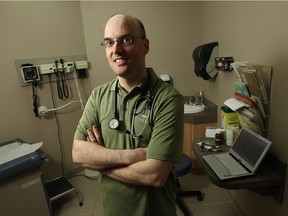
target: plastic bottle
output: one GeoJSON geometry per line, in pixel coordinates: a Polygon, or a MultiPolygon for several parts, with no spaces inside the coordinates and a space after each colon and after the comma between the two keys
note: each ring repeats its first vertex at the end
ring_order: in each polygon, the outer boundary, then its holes
{"type": "Polygon", "coordinates": [[[223,134],[222,130],[216,130],[215,137],[215,145],[222,145],[223,143],[223,134]]]}

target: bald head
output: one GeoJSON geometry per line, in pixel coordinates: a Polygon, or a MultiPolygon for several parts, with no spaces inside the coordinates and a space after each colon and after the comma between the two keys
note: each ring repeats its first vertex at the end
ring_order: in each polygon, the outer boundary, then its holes
{"type": "Polygon", "coordinates": [[[138,18],[125,14],[116,14],[112,16],[111,17],[107,22],[105,28],[105,32],[106,34],[106,29],[109,28],[110,25],[114,25],[116,23],[122,23],[124,28],[128,26],[133,29],[138,36],[144,38],[146,38],[146,33],[145,28],[143,24],[138,18]]]}
{"type": "Polygon", "coordinates": [[[145,57],[149,50],[149,41],[146,37],[145,30],[142,23],[136,18],[129,15],[123,14],[116,14],[109,19],[106,24],[104,34],[104,41],[108,41],[110,45],[106,47],[106,56],[113,71],[117,74],[119,81],[120,85],[125,88],[128,92],[134,87],[140,84],[144,79],[147,75],[145,63],[145,57]]]}

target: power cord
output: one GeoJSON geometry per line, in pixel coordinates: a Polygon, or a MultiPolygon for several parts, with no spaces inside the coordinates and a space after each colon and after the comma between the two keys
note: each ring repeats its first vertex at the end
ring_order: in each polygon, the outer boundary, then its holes
{"type": "Polygon", "coordinates": [[[33,111],[34,113],[36,118],[39,117],[38,112],[38,102],[37,87],[37,82],[35,78],[36,77],[33,77],[32,86],[32,90],[33,106],[33,111]]]}
{"type": "MultiPolygon", "coordinates": [[[[79,87],[78,80],[77,76],[76,75],[75,69],[73,66],[73,71],[70,72],[73,72],[74,78],[75,83],[79,99],[79,102],[78,100],[72,101],[60,107],[55,107],[51,109],[49,109],[45,106],[39,106],[38,109],[38,116],[43,117],[48,115],[48,112],[53,111],[59,110],[64,108],[69,105],[75,103],[80,103],[81,109],[84,110],[85,106],[83,103],[83,99],[82,99],[79,87]]],[[[51,84],[51,76],[49,73],[49,81],[51,84]]],[[[58,89],[58,82],[57,84],[57,91],[58,89]]]]}
{"type": "MultiPolygon", "coordinates": [[[[65,172],[64,169],[64,159],[63,146],[61,138],[61,129],[59,121],[58,115],[56,111],[57,110],[53,110],[55,117],[55,119],[57,127],[57,133],[58,141],[60,146],[61,160],[61,164],[62,174],[63,176],[65,172]]],[[[54,94],[53,88],[51,80],[51,76],[49,73],[49,83],[51,95],[51,97],[54,109],[56,106],[54,94]]]]}
{"type": "MultiPolygon", "coordinates": [[[[79,101],[72,101],[60,107],[56,107],[55,96],[54,97],[55,94],[53,90],[52,82],[51,78],[51,74],[48,74],[49,78],[49,84],[50,88],[51,96],[53,107],[53,109],[48,109],[48,108],[43,106],[38,108],[37,111],[37,116],[39,110],[39,116],[43,116],[43,114],[44,112],[44,115],[47,115],[49,111],[53,111],[55,116],[56,126],[57,124],[57,129],[58,135],[57,133],[58,141],[60,146],[61,160],[61,164],[62,174],[63,176],[65,172],[64,167],[64,148],[61,137],[61,129],[58,115],[56,111],[60,109],[64,108],[69,105],[73,103],[79,103],[81,104],[81,108],[83,111],[84,107],[84,106],[82,98],[80,93],[79,86],[77,80],[78,80],[76,75],[75,71],[73,71],[74,77],[75,82],[79,98],[79,101]],[[45,109],[42,113],[43,109],[42,111],[43,107],[45,109]]],[[[57,82],[57,90],[59,90],[59,87],[57,82]]]]}

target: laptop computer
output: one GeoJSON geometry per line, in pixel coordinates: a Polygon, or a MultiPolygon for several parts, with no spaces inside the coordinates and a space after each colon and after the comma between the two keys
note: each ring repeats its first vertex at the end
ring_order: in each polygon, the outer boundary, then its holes
{"type": "Polygon", "coordinates": [[[243,128],[238,135],[229,151],[224,153],[211,154],[202,156],[206,162],[221,180],[252,175],[256,173],[255,172],[264,158],[270,147],[272,142],[263,137],[247,128],[243,128]]]}

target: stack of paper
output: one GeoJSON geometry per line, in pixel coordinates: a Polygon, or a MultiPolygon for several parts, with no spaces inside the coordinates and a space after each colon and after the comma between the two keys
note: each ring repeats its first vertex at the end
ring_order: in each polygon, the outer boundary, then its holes
{"type": "Polygon", "coordinates": [[[0,148],[0,165],[18,158],[20,157],[28,154],[34,152],[42,146],[43,142],[41,142],[33,144],[22,143],[18,142],[13,142],[15,143],[8,144],[1,147],[0,148]]]}
{"type": "Polygon", "coordinates": [[[272,73],[272,67],[268,66],[258,65],[252,65],[248,63],[231,63],[231,65],[238,76],[238,80],[234,82],[235,89],[234,98],[230,98],[223,103],[234,111],[237,112],[240,123],[242,127],[247,127],[260,134],[263,135],[265,131],[267,131],[268,118],[270,113],[270,106],[269,104],[270,100],[272,73]]]}

